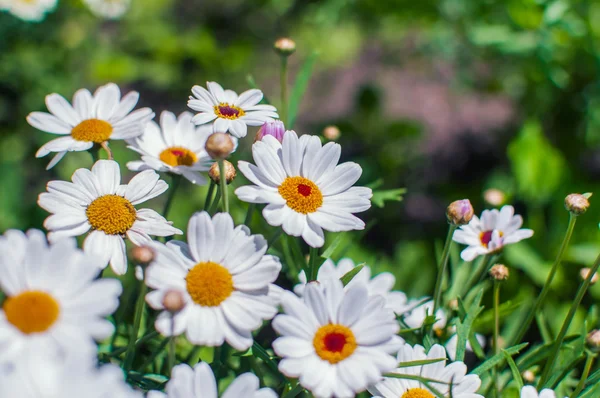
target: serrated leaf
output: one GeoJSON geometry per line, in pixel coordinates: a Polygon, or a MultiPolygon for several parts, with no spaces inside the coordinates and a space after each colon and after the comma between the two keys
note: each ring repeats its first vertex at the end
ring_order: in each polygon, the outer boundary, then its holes
{"type": "Polygon", "coordinates": [[[374,191],[371,200],[374,205],[380,208],[384,207],[386,201],[394,201],[399,202],[403,200],[403,196],[406,192],[406,188],[401,188],[397,189],[387,190],[374,191]]]}
{"type": "Polygon", "coordinates": [[[522,389],[523,385],[523,381],[520,373],[519,370],[512,357],[507,351],[503,349],[501,352],[508,364],[512,374],[513,379],[517,385],[519,391],[522,389]]]}
{"type": "Polygon", "coordinates": [[[457,342],[456,361],[463,361],[466,349],[466,345],[473,326],[474,321],[484,308],[484,307],[480,305],[484,290],[480,288],[470,307],[466,311],[466,315],[463,320],[458,320],[457,325],[457,333],[458,337],[457,342]]]}
{"type": "MultiPolygon", "coordinates": [[[[503,353],[499,353],[490,358],[474,369],[471,373],[481,376],[481,375],[490,370],[496,365],[501,363],[505,358],[503,353]]],[[[518,353],[530,343],[523,343],[518,345],[508,348],[503,351],[505,351],[512,356],[518,353]]]]}

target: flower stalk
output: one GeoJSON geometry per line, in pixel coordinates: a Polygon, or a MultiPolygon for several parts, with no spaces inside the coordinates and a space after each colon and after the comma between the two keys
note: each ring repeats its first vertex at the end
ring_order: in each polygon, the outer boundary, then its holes
{"type": "Polygon", "coordinates": [[[162,213],[163,217],[167,218],[170,209],[174,198],[177,191],[179,187],[182,177],[181,175],[173,174],[172,178],[172,182],[170,191],[162,213]]]}
{"type": "Polygon", "coordinates": [[[449,257],[453,234],[457,227],[458,226],[454,224],[449,224],[448,232],[438,268],[438,273],[434,290],[434,301],[433,314],[435,314],[438,308],[440,303],[443,280],[449,257]]]}
{"type": "Polygon", "coordinates": [[[138,337],[139,332],[143,313],[145,308],[145,297],[147,290],[145,283],[141,282],[140,290],[135,309],[133,329],[129,340],[125,357],[124,366],[123,368],[127,374],[132,368],[133,362],[135,356],[135,344],[138,337]]]}
{"type": "Polygon", "coordinates": [[[226,213],[229,213],[228,189],[227,185],[225,168],[224,159],[223,159],[218,160],[218,161],[220,177],[220,183],[222,195],[223,209],[226,213]]]}

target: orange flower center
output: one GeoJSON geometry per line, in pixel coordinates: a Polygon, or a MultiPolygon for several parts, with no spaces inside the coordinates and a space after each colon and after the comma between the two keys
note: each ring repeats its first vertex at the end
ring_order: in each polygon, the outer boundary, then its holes
{"type": "Polygon", "coordinates": [[[239,107],[225,103],[221,103],[214,106],[214,112],[219,118],[223,118],[233,120],[237,119],[245,115],[244,110],[239,107]]]}
{"type": "Polygon", "coordinates": [[[214,307],[219,305],[229,297],[234,290],[233,282],[231,274],[225,267],[213,262],[202,262],[195,265],[188,273],[186,277],[187,290],[194,302],[202,306],[214,307]]]}
{"type": "Polygon", "coordinates": [[[433,394],[426,390],[421,388],[411,388],[413,389],[409,389],[400,397],[403,398],[436,398],[433,394]]]}
{"type": "Polygon", "coordinates": [[[94,119],[86,119],[72,129],[71,134],[72,138],[78,141],[101,143],[107,141],[111,136],[113,129],[112,125],[104,120],[94,119]]]}
{"type": "Polygon", "coordinates": [[[337,363],[347,358],[353,353],[357,346],[357,344],[353,333],[347,326],[336,324],[328,324],[319,328],[315,334],[313,342],[317,355],[321,358],[333,364],[337,363]]]}
{"type": "Polygon", "coordinates": [[[97,198],[87,207],[86,212],[87,219],[93,229],[99,230],[111,235],[121,235],[127,232],[133,225],[136,219],[136,210],[130,201],[119,195],[109,194],[97,198]]]}
{"type": "Polygon", "coordinates": [[[306,214],[315,212],[323,203],[323,196],[317,185],[309,179],[302,177],[287,177],[284,181],[278,188],[280,195],[285,199],[288,206],[295,211],[301,213],[306,214]]]}
{"type": "Polygon", "coordinates": [[[15,296],[7,298],[3,305],[3,309],[7,320],[24,334],[39,333],[47,331],[57,320],[60,312],[59,304],[52,296],[47,293],[40,291],[25,291],[15,296]]]}
{"type": "Polygon", "coordinates": [[[169,165],[174,167],[177,166],[191,166],[196,163],[198,159],[196,155],[191,151],[185,148],[181,147],[171,147],[162,151],[159,156],[160,160],[169,165]]]}

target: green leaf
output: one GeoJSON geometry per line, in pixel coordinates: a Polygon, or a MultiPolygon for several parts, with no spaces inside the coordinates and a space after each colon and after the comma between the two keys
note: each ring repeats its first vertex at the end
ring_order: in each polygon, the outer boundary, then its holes
{"type": "Polygon", "coordinates": [[[457,333],[458,337],[457,342],[456,361],[463,361],[466,349],[466,344],[468,340],[474,321],[484,308],[484,307],[480,305],[484,290],[482,287],[478,292],[471,305],[466,311],[466,315],[463,320],[459,320],[457,323],[457,333]]]}
{"type": "Polygon", "coordinates": [[[321,255],[321,257],[327,259],[331,258],[331,257],[334,252],[342,242],[344,237],[344,233],[338,233],[333,241],[321,255]]]}
{"type": "Polygon", "coordinates": [[[545,204],[556,192],[564,176],[564,171],[567,166],[564,158],[560,151],[553,147],[546,138],[538,121],[527,121],[517,137],[508,145],[508,155],[517,184],[519,193],[526,199],[537,205],[545,204]]]}
{"type": "Polygon", "coordinates": [[[447,360],[446,359],[445,357],[443,358],[438,358],[423,360],[417,360],[413,361],[401,362],[397,365],[397,369],[398,368],[427,365],[447,360]]]}
{"type": "MultiPolygon", "coordinates": [[[[496,365],[499,364],[505,360],[504,353],[499,353],[490,358],[474,369],[471,373],[481,376],[481,375],[490,370],[496,365]]],[[[510,355],[514,355],[518,353],[530,343],[523,343],[518,345],[508,348],[504,350],[510,355]]]]}
{"type": "Polygon", "coordinates": [[[380,208],[383,208],[385,204],[384,201],[394,201],[399,202],[403,200],[403,196],[406,192],[406,188],[398,188],[398,189],[375,191],[374,190],[373,195],[371,200],[374,205],[380,208]]]}
{"type": "Polygon", "coordinates": [[[358,265],[351,270],[349,271],[340,278],[344,286],[348,285],[355,276],[364,268],[365,264],[364,263],[358,265]]]}
{"type": "Polygon", "coordinates": [[[512,375],[513,379],[517,385],[519,391],[522,389],[523,385],[523,381],[520,374],[519,370],[512,357],[507,351],[503,349],[501,352],[504,357],[506,360],[510,368],[512,375]]]}
{"type": "Polygon", "coordinates": [[[289,99],[288,112],[288,119],[286,128],[290,130],[293,128],[299,109],[301,101],[304,96],[313,72],[313,68],[318,56],[318,52],[313,52],[306,60],[303,64],[297,76],[289,99]]]}

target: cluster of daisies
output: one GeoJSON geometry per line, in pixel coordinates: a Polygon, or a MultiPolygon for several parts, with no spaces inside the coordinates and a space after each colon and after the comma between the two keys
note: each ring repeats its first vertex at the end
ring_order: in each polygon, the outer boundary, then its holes
{"type": "MultiPolygon", "coordinates": [[[[26,21],[34,22],[38,22],[43,20],[47,14],[55,10],[58,5],[58,0],[0,0],[0,11],[4,10],[10,13],[16,17],[26,21]]],[[[114,19],[120,18],[126,13],[130,6],[132,0],[82,0],[84,4],[88,7],[91,12],[101,18],[114,19]]]]}
{"type": "MultiPolygon", "coordinates": [[[[32,112],[26,120],[35,128],[59,136],[38,149],[37,157],[55,154],[48,168],[57,164],[68,152],[106,149],[112,140],[124,140],[141,158],[126,165],[137,174],[124,184],[119,163],[113,160],[97,160],[92,167],[75,170],[70,181],[50,181],[37,203],[50,214],[43,224],[48,232],[8,230],[0,239],[0,289],[5,296],[0,313],[0,396],[31,397],[88,396],[93,398],[118,397],[219,397],[219,380],[205,362],[176,365],[162,391],[143,392],[129,387],[126,375],[114,364],[97,364],[97,343],[114,335],[116,326],[106,319],[118,309],[122,288],[120,280],[100,276],[108,265],[118,275],[126,274],[129,262],[125,243],[149,249],[153,255],[140,276],[146,289],[145,302],[158,313],[154,327],[163,337],[184,335],[194,346],[217,347],[227,344],[241,353],[254,347],[253,334],[268,320],[278,335],[272,344],[280,373],[318,397],[352,397],[363,391],[385,398],[480,397],[481,380],[460,361],[454,361],[458,343],[450,315],[427,298],[409,300],[403,292],[393,290],[395,279],[389,272],[373,276],[370,268],[347,259],[321,263],[313,281],[304,269],[298,276],[299,283],[290,292],[274,284],[283,268],[279,258],[268,253],[268,240],[243,225],[236,225],[230,213],[197,212],[189,219],[184,240],[168,239],[184,233],[158,212],[138,206],[165,193],[170,188],[158,173],[170,173],[199,186],[209,182],[205,175],[215,162],[207,143],[214,135],[228,133],[232,152],[251,126],[262,126],[252,149],[253,163],[240,161],[237,167],[251,183],[234,190],[240,201],[261,206],[265,222],[317,249],[325,244],[325,233],[364,229],[365,223],[354,214],[370,209],[371,188],[355,186],[363,169],[354,162],[339,163],[342,147],[333,141],[322,145],[320,137],[286,131],[274,107],[264,103],[261,90],[251,89],[239,95],[210,81],[206,87],[194,86],[188,104],[197,114],[162,112],[158,124],[149,108],[135,109],[139,96],[135,91],[123,96],[115,84],[102,85],[94,94],[83,88],[75,93],[72,103],[56,93],[46,96],[48,112],[32,112]],[[433,314],[435,335],[445,337],[446,345],[408,345],[399,334],[400,328],[421,328],[433,314]],[[171,308],[174,294],[179,300],[176,311],[171,308]],[[341,282],[351,272],[357,271],[350,281],[341,282]],[[84,237],[79,250],[76,237],[84,237]]],[[[455,232],[454,240],[468,245],[461,256],[468,261],[532,235],[509,205],[499,210],[486,211],[455,232]]],[[[238,376],[220,396],[227,398],[278,396],[250,372],[238,376]]],[[[535,389],[526,386],[521,397],[537,396],[535,389]]],[[[476,336],[482,346],[486,337],[476,336]]]]}

